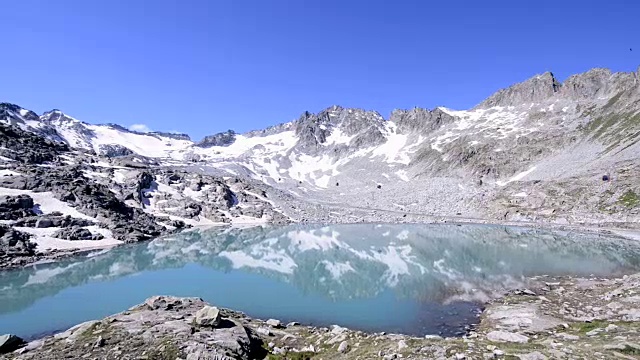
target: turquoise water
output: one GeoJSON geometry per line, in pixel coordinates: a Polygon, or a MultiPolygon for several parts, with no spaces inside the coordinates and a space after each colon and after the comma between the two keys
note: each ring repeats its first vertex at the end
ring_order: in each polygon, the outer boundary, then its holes
{"type": "Polygon", "coordinates": [[[543,274],[554,275],[615,275],[640,269],[640,247],[634,242],[591,234],[564,233],[512,227],[471,225],[357,225],[262,227],[243,229],[221,228],[195,230],[145,243],[131,245],[49,264],[42,264],[0,274],[0,333],[12,333],[28,338],[65,329],[75,324],[125,310],[152,295],[198,296],[216,305],[243,311],[252,317],[271,318],[323,326],[334,324],[362,330],[406,333],[416,335],[433,334],[456,335],[476,321],[480,302],[499,292],[524,286],[524,277],[543,274]]]}

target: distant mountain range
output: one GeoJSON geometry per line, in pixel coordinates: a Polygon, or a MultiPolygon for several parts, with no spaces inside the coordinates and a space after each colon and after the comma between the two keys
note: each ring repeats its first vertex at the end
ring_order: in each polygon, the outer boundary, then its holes
{"type": "MultiPolygon", "coordinates": [[[[266,197],[255,197],[293,221],[396,221],[400,219],[419,221],[421,215],[448,216],[499,220],[634,224],[640,222],[640,89],[639,72],[615,73],[605,69],[595,69],[570,77],[561,84],[549,71],[499,91],[472,109],[456,110],[445,108],[395,110],[387,120],[377,112],[332,106],[316,114],[304,112],[297,120],[242,134],[230,130],[194,141],[184,134],[134,132],[116,124],[91,125],[55,109],[40,115],[14,104],[0,103],[0,122],[71,149],[62,162],[84,166],[86,174],[120,166],[144,169],[178,169],[186,173],[215,175],[230,188],[225,199],[238,195],[229,179],[236,178],[259,184],[266,197]]],[[[200,194],[190,193],[172,179],[164,185],[154,188],[155,200],[173,196],[175,191],[206,209],[200,194]]],[[[151,201],[145,208],[141,199],[140,206],[147,210],[160,203],[164,210],[153,214],[177,215],[176,207],[192,205],[165,200],[151,201]]],[[[224,209],[242,205],[224,199],[224,209]]],[[[213,209],[214,222],[221,219],[220,209],[213,209]]],[[[225,210],[225,216],[234,218],[241,215],[225,210]]],[[[105,186],[113,188],[106,174],[105,186]]],[[[192,211],[180,211],[181,219],[192,211]]]]}

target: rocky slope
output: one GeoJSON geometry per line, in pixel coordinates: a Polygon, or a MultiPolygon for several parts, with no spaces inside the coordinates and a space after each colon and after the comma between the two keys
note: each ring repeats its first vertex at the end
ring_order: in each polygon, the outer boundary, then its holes
{"type": "MultiPolygon", "coordinates": [[[[445,108],[396,110],[386,119],[376,112],[333,106],[317,114],[305,112],[295,121],[240,135],[231,130],[195,142],[183,134],[133,132],[115,124],[93,125],[77,120],[56,109],[41,115],[12,104],[0,104],[2,174],[0,188],[6,196],[30,195],[38,207],[38,194],[50,194],[62,205],[73,218],[85,216],[88,223],[58,234],[64,237],[92,238],[95,245],[145,239],[170,232],[182,226],[253,221],[273,222],[294,221],[333,222],[384,221],[432,221],[434,216],[495,221],[517,221],[636,226],[640,219],[639,185],[640,95],[639,72],[613,73],[605,69],[594,69],[561,82],[548,72],[497,92],[471,110],[458,111],[445,108]],[[98,227],[88,232],[77,229],[84,227],[98,227]]],[[[28,230],[35,237],[53,241],[52,230],[28,230]]],[[[50,212],[31,214],[26,208],[23,217],[52,216],[50,212]]],[[[20,224],[35,224],[33,218],[20,224]]]]}
{"type": "Polygon", "coordinates": [[[488,304],[479,324],[461,338],[443,338],[438,336],[414,337],[402,335],[354,331],[335,325],[330,328],[307,327],[294,323],[284,324],[275,319],[263,320],[250,318],[241,313],[212,306],[197,298],[153,297],[127,311],[99,320],[80,324],[64,332],[27,343],[15,338],[5,343],[6,359],[60,359],[77,358],[100,359],[162,359],[171,360],[222,359],[450,359],[635,359],[640,353],[638,338],[640,316],[636,294],[640,286],[640,277],[626,276],[618,279],[578,278],[557,278],[544,277],[531,279],[531,288],[511,292],[488,304]]]}

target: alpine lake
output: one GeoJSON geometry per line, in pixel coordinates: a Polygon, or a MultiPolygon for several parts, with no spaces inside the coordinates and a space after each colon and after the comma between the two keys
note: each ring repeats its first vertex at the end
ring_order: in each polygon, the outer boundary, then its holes
{"type": "Polygon", "coordinates": [[[599,234],[490,225],[433,224],[429,225],[350,224],[346,225],[315,225],[261,226],[246,228],[221,227],[189,230],[152,241],[92,252],[55,262],[38,264],[15,270],[0,272],[0,333],[12,333],[27,339],[64,330],[76,324],[123,311],[153,295],[197,296],[214,305],[241,311],[254,318],[296,321],[306,325],[327,326],[334,324],[364,331],[426,335],[457,336],[477,322],[484,302],[505,291],[526,287],[527,278],[538,275],[610,276],[636,272],[640,269],[640,244],[618,237],[599,234]]]}

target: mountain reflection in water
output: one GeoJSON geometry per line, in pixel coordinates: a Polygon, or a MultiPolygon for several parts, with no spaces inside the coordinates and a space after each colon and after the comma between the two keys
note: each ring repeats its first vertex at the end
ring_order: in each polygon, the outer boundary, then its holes
{"type": "Polygon", "coordinates": [[[166,294],[201,297],[217,305],[243,311],[251,316],[272,317],[321,325],[338,324],[365,330],[392,331],[417,334],[438,333],[452,334],[474,320],[472,301],[483,301],[505,290],[523,286],[526,277],[536,275],[614,275],[639,269],[640,250],[636,243],[619,238],[590,234],[487,225],[396,225],[352,224],[348,225],[294,225],[281,227],[225,228],[196,229],[145,243],[129,245],[107,251],[0,273],[0,330],[26,336],[59,329],[83,321],[121,311],[151,295],[166,294]]]}

